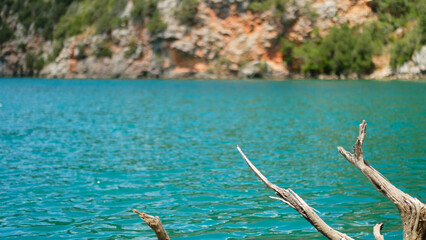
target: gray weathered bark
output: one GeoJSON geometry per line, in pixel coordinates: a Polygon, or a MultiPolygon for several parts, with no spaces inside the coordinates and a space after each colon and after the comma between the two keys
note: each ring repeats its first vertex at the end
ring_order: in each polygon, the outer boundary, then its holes
{"type": "MultiPolygon", "coordinates": [[[[353,149],[354,155],[340,147],[338,147],[339,152],[351,163],[360,170],[367,179],[372,183],[374,187],[396,205],[400,213],[403,225],[403,240],[425,240],[426,234],[426,207],[423,203],[398,189],[364,160],[363,156],[362,147],[366,133],[366,124],[364,120],[360,125],[359,134],[353,149]]],[[[241,154],[250,168],[263,183],[269,188],[273,190],[278,197],[270,197],[279,200],[287,204],[297,211],[321,233],[328,238],[334,240],[352,240],[354,239],[332,228],[323,221],[315,212],[316,210],[308,205],[301,197],[289,188],[285,189],[281,188],[276,185],[271,183],[251,162],[242,151],[239,146],[236,147],[241,154]]],[[[137,213],[156,234],[159,240],[170,240],[158,217],[154,217],[136,210],[132,210],[137,213]]],[[[373,233],[376,240],[385,240],[381,232],[384,223],[379,223],[374,226],[373,233]]]]}
{"type": "Polygon", "coordinates": [[[328,225],[315,213],[314,209],[307,204],[302,198],[289,188],[285,189],[281,188],[276,185],[271,183],[251,162],[242,151],[238,145],[237,148],[243,157],[250,168],[257,176],[266,186],[274,191],[278,198],[272,197],[285,203],[297,211],[308,221],[321,233],[328,238],[334,240],[354,240],[345,234],[333,229],[328,225]]]}
{"type": "Polygon", "coordinates": [[[353,155],[341,147],[338,147],[339,152],[363,174],[373,185],[376,189],[396,205],[399,211],[403,225],[403,240],[424,240],[426,236],[426,206],[419,200],[401,191],[392,184],[381,174],[364,160],[362,147],[366,133],[366,124],[365,120],[359,125],[359,135],[353,148],[353,155]]]}
{"type": "Polygon", "coordinates": [[[158,239],[159,240],[170,240],[170,238],[167,233],[165,229],[163,227],[159,218],[160,217],[155,217],[139,211],[135,209],[133,209],[133,212],[137,213],[141,218],[155,233],[158,239]]]}
{"type": "Polygon", "coordinates": [[[375,239],[376,240],[384,240],[384,238],[382,234],[381,236],[381,232],[380,232],[382,228],[384,223],[378,223],[374,226],[373,231],[373,232],[375,239]]]}
{"type": "MultiPolygon", "coordinates": [[[[369,181],[373,184],[376,189],[384,195],[396,205],[400,213],[403,225],[403,240],[425,240],[426,232],[426,208],[423,203],[398,189],[363,159],[362,146],[366,133],[366,123],[364,120],[360,125],[359,135],[354,148],[353,147],[354,155],[340,147],[338,147],[339,152],[351,163],[360,170],[369,181]]],[[[333,240],[348,239],[353,239],[346,235],[333,229],[322,220],[305,201],[290,189],[284,189],[277,186],[268,181],[264,175],[253,165],[237,145],[237,148],[247,163],[250,168],[267,187],[275,191],[278,198],[274,197],[273,198],[280,200],[288,205],[297,211],[321,233],[328,238],[333,240]]],[[[374,235],[376,240],[382,240],[384,239],[380,232],[384,223],[378,223],[374,228],[374,235]]]]}

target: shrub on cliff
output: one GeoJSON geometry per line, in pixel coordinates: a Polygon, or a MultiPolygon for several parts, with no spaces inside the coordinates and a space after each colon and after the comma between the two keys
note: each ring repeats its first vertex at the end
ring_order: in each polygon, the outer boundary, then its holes
{"type": "Polygon", "coordinates": [[[134,0],[134,6],[132,10],[131,15],[132,19],[137,23],[142,24],[146,24],[147,29],[153,34],[157,34],[164,31],[167,27],[167,23],[163,22],[159,11],[157,7],[157,1],[153,0],[134,0]]]}
{"type": "Polygon", "coordinates": [[[406,33],[403,38],[396,41],[390,51],[391,59],[390,63],[393,68],[397,67],[410,60],[413,54],[416,50],[420,49],[421,46],[425,44],[424,40],[422,42],[422,38],[424,39],[424,35],[422,36],[421,31],[422,31],[420,26],[416,25],[413,30],[406,33]]]}
{"type": "Polygon", "coordinates": [[[285,11],[285,7],[288,0],[250,0],[249,3],[249,10],[255,13],[260,13],[265,11],[270,10],[274,11],[275,15],[282,15],[285,11]]]}
{"type": "Polygon", "coordinates": [[[26,0],[3,0],[0,2],[0,6],[5,9],[4,13],[7,18],[8,14],[17,16],[17,20],[23,25],[25,31],[27,31],[32,27],[35,33],[39,34],[48,39],[52,39],[53,35],[53,30],[56,24],[62,15],[66,12],[68,7],[72,2],[73,0],[50,1],[38,0],[34,0],[30,1],[26,0]]]}
{"type": "Polygon", "coordinates": [[[174,12],[175,17],[182,23],[184,24],[193,25],[196,23],[195,17],[197,13],[197,7],[200,1],[196,0],[182,0],[179,4],[177,8],[174,12]]]}
{"type": "Polygon", "coordinates": [[[31,52],[28,52],[25,56],[24,60],[25,64],[26,72],[27,75],[31,76],[35,75],[38,76],[40,71],[43,69],[45,62],[43,57],[39,54],[37,55],[31,52]]]}
{"type": "Polygon", "coordinates": [[[135,0],[133,1],[134,5],[131,12],[131,16],[134,21],[142,23],[144,22],[145,18],[150,18],[153,16],[154,12],[158,11],[157,8],[157,2],[154,0],[135,0]]]}
{"type": "MultiPolygon", "coordinates": [[[[358,28],[350,28],[346,23],[339,27],[335,27],[331,28],[329,33],[322,39],[315,38],[298,47],[290,50],[294,52],[295,57],[301,60],[300,71],[313,75],[322,74],[335,74],[339,75],[344,74],[358,73],[363,74],[370,73],[374,67],[372,60],[372,55],[380,52],[381,45],[376,42],[375,35],[375,31],[370,31],[367,27],[363,32],[358,28]]],[[[292,62],[288,58],[287,62],[292,62]]],[[[284,50],[288,52],[289,48],[284,50]]]]}
{"type": "Polygon", "coordinates": [[[392,24],[396,28],[405,26],[409,21],[416,19],[419,15],[417,10],[426,4],[426,0],[413,0],[409,1],[405,0],[382,0],[377,2],[377,7],[376,11],[378,12],[379,18],[382,21],[388,22],[392,24]]]}
{"type": "Polygon", "coordinates": [[[165,31],[167,28],[167,23],[163,22],[161,18],[160,13],[157,11],[155,11],[153,15],[148,22],[146,26],[149,31],[154,35],[165,31]]]}
{"type": "Polygon", "coordinates": [[[108,45],[108,43],[104,41],[105,42],[100,42],[96,44],[95,55],[97,58],[101,58],[106,57],[111,58],[112,56],[112,52],[108,45]]]}
{"type": "MultiPolygon", "coordinates": [[[[422,0],[420,1],[413,1],[417,4],[415,9],[415,13],[417,17],[414,26],[410,29],[408,26],[406,29],[403,37],[395,41],[390,51],[391,59],[390,63],[393,68],[397,67],[410,60],[414,52],[418,50],[423,46],[426,45],[426,0],[422,0]]],[[[414,4],[413,2],[409,4],[414,4]]]]}
{"type": "Polygon", "coordinates": [[[136,53],[138,47],[136,42],[133,40],[129,43],[128,48],[125,52],[125,57],[128,58],[132,56],[132,55],[136,53]]]}
{"type": "Polygon", "coordinates": [[[10,40],[14,37],[14,35],[13,31],[9,28],[7,24],[2,21],[1,16],[0,18],[0,45],[10,40]]]}
{"type": "Polygon", "coordinates": [[[64,38],[79,34],[85,31],[90,26],[95,26],[97,33],[108,33],[113,29],[119,27],[123,20],[119,16],[124,9],[127,2],[126,0],[82,0],[80,1],[74,1],[69,7],[66,14],[61,17],[59,22],[56,27],[54,33],[54,38],[64,38]]]}

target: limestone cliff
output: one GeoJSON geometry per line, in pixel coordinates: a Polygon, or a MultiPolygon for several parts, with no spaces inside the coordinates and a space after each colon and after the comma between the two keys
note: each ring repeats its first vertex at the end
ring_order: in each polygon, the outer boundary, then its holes
{"type": "MultiPolygon", "coordinates": [[[[51,78],[212,78],[238,78],[257,77],[276,78],[297,77],[283,60],[282,39],[286,39],[295,44],[301,44],[311,37],[314,32],[320,36],[325,36],[331,27],[347,23],[352,26],[377,19],[370,0],[313,0],[287,1],[284,12],[278,16],[271,10],[260,12],[250,11],[248,1],[238,0],[204,0],[198,2],[193,23],[187,24],[177,20],[176,11],[180,1],[176,0],[159,0],[157,6],[163,20],[167,25],[163,32],[155,33],[148,30],[145,24],[138,24],[129,16],[134,6],[133,1],[128,1],[119,17],[128,19],[128,23],[106,33],[98,34],[92,27],[88,27],[84,32],[65,39],[57,56],[48,60],[55,50],[56,41],[47,41],[36,35],[26,35],[18,31],[13,40],[2,45],[0,53],[0,74],[4,76],[30,75],[26,62],[28,52],[37,52],[46,64],[40,69],[35,70],[41,76],[51,78]]],[[[425,63],[425,46],[413,56],[413,61],[393,70],[389,66],[389,58],[384,54],[373,59],[376,66],[375,70],[371,75],[362,77],[383,78],[394,77],[399,73],[407,77],[421,77],[426,70],[425,63]]],[[[10,19],[9,24],[19,29],[19,24],[10,19]]]]}

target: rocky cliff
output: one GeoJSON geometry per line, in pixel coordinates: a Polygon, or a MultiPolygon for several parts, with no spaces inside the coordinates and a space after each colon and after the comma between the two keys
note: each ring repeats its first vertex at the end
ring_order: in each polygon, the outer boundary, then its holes
{"type": "MultiPolygon", "coordinates": [[[[332,27],[346,24],[350,26],[361,26],[378,18],[373,0],[313,0],[285,1],[284,6],[280,11],[273,7],[263,11],[254,11],[250,1],[238,0],[208,0],[196,1],[190,21],[185,22],[178,18],[180,13],[175,10],[180,8],[181,0],[161,0],[156,3],[156,10],[160,14],[164,29],[157,32],[147,26],[146,19],[141,23],[131,16],[136,3],[129,0],[117,15],[126,22],[106,32],[100,33],[92,26],[88,26],[81,33],[59,40],[55,39],[47,40],[34,32],[24,33],[21,25],[13,15],[6,17],[2,14],[10,28],[15,30],[14,38],[1,46],[0,57],[0,74],[4,76],[37,75],[50,78],[255,78],[260,77],[281,79],[307,76],[291,68],[293,62],[301,61],[296,57],[286,62],[287,52],[283,50],[283,42],[289,42],[295,46],[304,44],[315,36],[322,38],[327,35],[332,27]]],[[[374,67],[367,75],[329,74],[326,78],[362,77],[383,79],[390,78],[423,78],[426,71],[426,46],[412,54],[412,59],[397,67],[391,68],[389,54],[384,50],[376,53],[372,60],[374,67]]],[[[405,29],[398,28],[394,35],[405,29]]]]}

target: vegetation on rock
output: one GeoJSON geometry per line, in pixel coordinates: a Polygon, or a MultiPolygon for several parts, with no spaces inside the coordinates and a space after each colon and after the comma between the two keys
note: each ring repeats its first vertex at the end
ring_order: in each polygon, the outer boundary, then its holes
{"type": "Polygon", "coordinates": [[[30,76],[38,76],[40,72],[44,66],[45,62],[43,56],[42,58],[41,54],[35,54],[31,52],[30,52],[26,54],[25,59],[26,74],[30,76]]]}
{"type": "Polygon", "coordinates": [[[196,0],[182,0],[179,4],[177,9],[175,11],[175,16],[181,23],[191,25],[195,25],[196,21],[195,17],[197,13],[197,7],[200,1],[196,0]]]}
{"type": "Polygon", "coordinates": [[[108,45],[108,43],[104,41],[105,42],[100,42],[96,44],[96,50],[95,55],[97,58],[101,58],[106,57],[111,58],[112,56],[112,52],[108,45]]]}
{"type": "Polygon", "coordinates": [[[252,12],[259,13],[264,12],[270,10],[274,11],[275,14],[279,16],[285,13],[285,7],[288,1],[289,0],[268,0],[264,1],[260,0],[250,0],[249,3],[249,8],[252,12]]]}
{"type": "Polygon", "coordinates": [[[1,18],[0,19],[0,45],[12,39],[14,35],[13,31],[11,30],[7,24],[3,22],[1,18]]]}
{"type": "Polygon", "coordinates": [[[167,27],[167,23],[163,22],[159,11],[157,7],[157,1],[153,0],[134,0],[134,6],[131,13],[132,19],[137,23],[142,24],[146,24],[147,29],[153,34],[157,34],[163,32],[167,27]]]}
{"type": "Polygon", "coordinates": [[[123,10],[127,2],[126,0],[107,0],[103,1],[97,0],[84,0],[82,1],[73,1],[67,10],[66,14],[61,17],[59,22],[56,27],[54,34],[54,38],[65,38],[79,34],[85,31],[88,27],[93,26],[95,27],[97,33],[109,33],[111,30],[120,26],[123,20],[119,15],[123,10]]]}
{"type": "MultiPolygon", "coordinates": [[[[257,28],[264,28],[261,22],[267,20],[269,25],[280,29],[268,30],[276,33],[275,39],[269,39],[259,45],[272,57],[272,52],[281,47],[282,61],[290,71],[312,75],[325,74],[341,75],[368,74],[374,72],[373,55],[390,55],[390,67],[395,69],[411,59],[414,53],[426,44],[426,0],[398,0],[368,1],[369,20],[356,24],[352,21],[330,20],[334,26],[319,29],[319,22],[326,20],[316,18],[320,16],[317,4],[308,0],[304,6],[298,6],[294,1],[282,0],[250,0],[219,3],[215,1],[189,0],[176,1],[167,16],[172,17],[181,24],[186,25],[185,32],[176,34],[180,29],[174,25],[169,27],[163,18],[166,10],[157,0],[0,0],[0,46],[9,43],[20,53],[18,65],[25,66],[24,59],[27,50],[26,46],[34,48],[31,52],[38,52],[43,44],[49,41],[50,50],[44,54],[46,62],[53,62],[59,55],[64,46],[70,47],[68,40],[72,37],[84,34],[78,38],[99,35],[101,39],[95,39],[92,43],[99,41],[103,44],[85,44],[85,51],[76,50],[82,56],[73,56],[84,60],[86,52],[101,57],[112,57],[110,46],[120,41],[112,30],[119,28],[123,30],[146,30],[151,34],[147,36],[153,51],[159,51],[163,47],[180,36],[189,36],[192,30],[205,27],[209,29],[205,21],[209,17],[205,10],[205,6],[214,10],[224,24],[221,28],[225,26],[232,27],[225,19],[229,16],[230,5],[234,4],[237,15],[251,12],[250,16],[256,20],[246,29],[249,33],[234,29],[228,33],[226,29],[211,36],[187,43],[183,48],[196,48],[200,58],[205,58],[207,54],[211,57],[203,60],[206,64],[217,63],[219,67],[209,66],[205,69],[219,69],[236,75],[242,66],[240,57],[250,61],[259,60],[252,57],[241,56],[224,64],[222,60],[230,56],[220,56],[227,51],[220,52],[218,45],[216,49],[202,49],[209,45],[201,41],[218,42],[218,39],[236,38],[231,33],[250,35],[257,28]],[[296,38],[289,37],[289,33],[300,18],[307,30],[296,38]],[[159,34],[169,30],[171,34],[165,34],[170,38],[165,41],[159,34]],[[23,44],[24,48],[20,48],[19,44],[23,44]],[[22,38],[26,36],[33,38],[22,38]]],[[[136,52],[137,46],[128,39],[123,47],[128,46],[124,55],[128,58],[136,52]]],[[[29,55],[28,62],[35,57],[29,55]]]]}

